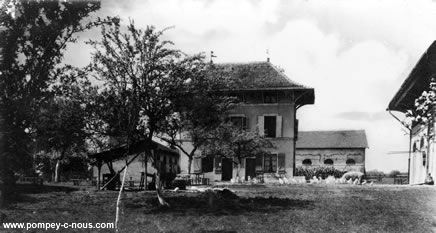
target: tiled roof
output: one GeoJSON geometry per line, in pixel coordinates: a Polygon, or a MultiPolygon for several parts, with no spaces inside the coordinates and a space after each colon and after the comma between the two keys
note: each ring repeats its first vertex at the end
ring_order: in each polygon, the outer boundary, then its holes
{"type": "Polygon", "coordinates": [[[318,148],[324,148],[322,149],[331,148],[367,148],[368,146],[366,135],[364,130],[348,130],[344,131],[302,131],[298,132],[298,139],[296,143],[296,149],[309,148],[313,149],[318,148]]]}
{"type": "Polygon", "coordinates": [[[216,64],[217,67],[222,69],[227,76],[232,80],[232,89],[239,90],[246,90],[269,89],[309,89],[311,88],[302,85],[290,79],[281,71],[269,62],[252,62],[250,63],[226,63],[216,64]]]}

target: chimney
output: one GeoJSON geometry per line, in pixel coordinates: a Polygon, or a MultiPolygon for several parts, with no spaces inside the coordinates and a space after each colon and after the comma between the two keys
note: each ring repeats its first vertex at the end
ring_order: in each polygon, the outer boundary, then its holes
{"type": "Polygon", "coordinates": [[[267,58],[267,62],[270,62],[270,58],[268,56],[267,58]]]}

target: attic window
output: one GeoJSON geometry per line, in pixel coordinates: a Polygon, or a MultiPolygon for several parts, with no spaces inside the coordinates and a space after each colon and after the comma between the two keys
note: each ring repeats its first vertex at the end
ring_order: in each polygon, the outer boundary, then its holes
{"type": "Polygon", "coordinates": [[[278,92],[265,92],[264,91],[263,96],[264,103],[276,103],[278,102],[277,93],[278,92]]]}

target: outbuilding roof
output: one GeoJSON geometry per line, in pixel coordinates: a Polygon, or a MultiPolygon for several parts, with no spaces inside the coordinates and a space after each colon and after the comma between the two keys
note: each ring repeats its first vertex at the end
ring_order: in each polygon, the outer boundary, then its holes
{"type": "Polygon", "coordinates": [[[298,139],[296,143],[296,149],[316,149],[339,148],[368,148],[368,145],[365,130],[345,130],[341,131],[302,131],[298,132],[298,139]]]}
{"type": "MultiPolygon", "coordinates": [[[[90,154],[88,156],[89,158],[102,161],[105,162],[109,162],[121,159],[126,155],[126,152],[128,155],[137,154],[145,151],[147,147],[147,143],[143,140],[131,145],[129,148],[129,152],[126,145],[116,148],[98,153],[90,154]]],[[[155,150],[159,153],[165,153],[177,155],[179,154],[178,150],[167,147],[157,142],[153,141],[153,146],[155,150]]]]}
{"type": "Polygon", "coordinates": [[[414,108],[415,99],[419,97],[423,91],[429,89],[429,84],[432,76],[436,75],[436,40],[430,46],[424,53],[407,78],[403,83],[395,95],[390,102],[387,110],[392,110],[396,111],[405,112],[414,108]]]}

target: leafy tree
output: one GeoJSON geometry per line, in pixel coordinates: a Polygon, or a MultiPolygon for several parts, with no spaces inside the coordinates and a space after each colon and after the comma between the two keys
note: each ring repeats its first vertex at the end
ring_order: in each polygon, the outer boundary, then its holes
{"type": "Polygon", "coordinates": [[[91,83],[86,78],[81,70],[71,68],[67,66],[63,69],[63,73],[51,87],[53,95],[46,103],[42,104],[37,118],[33,128],[37,145],[37,150],[43,150],[55,161],[54,178],[54,182],[59,182],[59,169],[62,161],[68,157],[79,154],[85,151],[86,140],[88,135],[85,129],[86,123],[87,101],[86,94],[91,87],[91,83]]]}
{"type": "Polygon", "coordinates": [[[415,99],[415,108],[411,109],[406,112],[406,122],[409,126],[409,128],[417,124],[425,124],[429,123],[430,126],[433,121],[434,113],[434,108],[436,104],[436,78],[432,77],[430,81],[428,89],[423,91],[419,97],[415,99]]]}
{"type": "Polygon", "coordinates": [[[195,59],[195,69],[184,69],[192,73],[185,75],[191,77],[183,84],[181,96],[173,101],[176,103],[176,110],[179,114],[167,125],[167,129],[160,136],[161,139],[167,142],[172,146],[178,148],[182,153],[188,157],[188,174],[190,174],[192,162],[195,154],[199,149],[207,140],[211,139],[213,131],[223,122],[228,112],[235,106],[236,102],[235,98],[223,95],[221,91],[228,88],[231,82],[223,73],[212,64],[206,63],[202,57],[195,59]],[[184,142],[189,140],[193,147],[189,150],[183,146],[184,142]]]}
{"type": "Polygon", "coordinates": [[[213,155],[218,158],[233,158],[233,162],[237,167],[237,177],[239,177],[242,159],[250,157],[255,157],[256,155],[268,153],[267,149],[273,147],[273,144],[268,140],[259,135],[257,131],[247,131],[235,125],[231,122],[226,122],[217,127],[213,135],[213,137],[206,142],[203,147],[205,155],[213,155]]]}
{"type": "Polygon", "coordinates": [[[395,170],[391,170],[393,171],[390,171],[388,176],[394,178],[398,175],[402,174],[399,172],[401,171],[395,170]]]}
{"type": "Polygon", "coordinates": [[[127,27],[127,31],[123,32],[119,21],[110,26],[102,25],[102,41],[89,41],[94,46],[95,50],[90,68],[95,72],[96,76],[103,84],[102,94],[105,100],[112,104],[114,113],[110,115],[103,116],[100,131],[108,133],[119,141],[129,146],[140,141],[145,141],[147,157],[151,162],[156,171],[156,188],[159,201],[161,205],[168,205],[161,193],[161,166],[158,153],[153,153],[154,149],[153,138],[166,130],[168,125],[177,117],[175,99],[179,98],[184,84],[191,78],[190,73],[186,69],[195,69],[196,58],[186,56],[178,50],[170,48],[173,42],[160,39],[165,31],[157,31],[152,25],[143,30],[137,29],[132,20],[127,27]]]}
{"type": "Polygon", "coordinates": [[[3,194],[10,189],[14,182],[12,176],[21,166],[21,161],[31,154],[29,129],[34,122],[41,105],[50,99],[48,85],[58,74],[57,66],[61,64],[64,52],[68,43],[75,42],[76,38],[73,34],[82,31],[102,22],[92,23],[82,23],[82,20],[101,7],[98,1],[73,1],[15,1],[7,0],[2,3],[0,14],[0,25],[2,32],[0,39],[2,61],[0,65],[0,107],[3,118],[3,135],[5,139],[3,152],[0,156],[1,176],[3,180],[3,194]]]}

